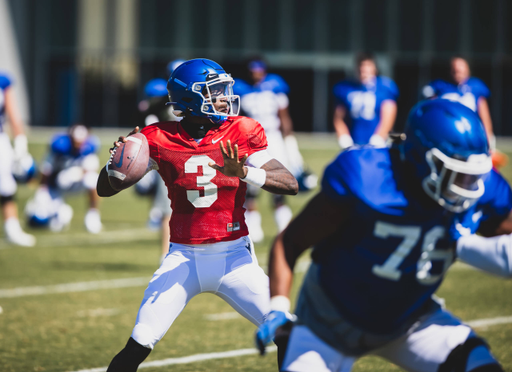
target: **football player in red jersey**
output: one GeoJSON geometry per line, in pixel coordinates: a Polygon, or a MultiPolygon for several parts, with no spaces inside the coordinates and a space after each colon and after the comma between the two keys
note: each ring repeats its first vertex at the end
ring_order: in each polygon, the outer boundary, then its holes
{"type": "MultiPolygon", "coordinates": [[[[283,165],[268,155],[266,137],[259,123],[249,118],[237,116],[239,97],[232,94],[233,79],[215,62],[205,59],[195,59],[183,63],[171,74],[167,86],[174,112],[185,118],[180,122],[162,122],[146,127],[141,131],[147,138],[150,150],[150,163],[147,170],[157,169],[166,184],[173,212],[170,223],[171,235],[170,249],[160,268],[156,271],[145,292],[131,337],[125,347],[111,362],[108,372],[125,372],[136,371],[139,365],[163,336],[191,298],[200,293],[207,292],[216,294],[230,304],[236,311],[256,325],[262,324],[270,310],[268,278],[258,264],[244,219],[244,204],[247,182],[272,193],[294,195],[299,191],[297,181],[283,165]]],[[[100,196],[110,196],[115,194],[108,181],[107,165],[100,174],[97,190],[100,196]]],[[[121,136],[110,152],[114,152],[126,138],[121,136]]],[[[129,134],[138,132],[137,128],[129,134]]]]}

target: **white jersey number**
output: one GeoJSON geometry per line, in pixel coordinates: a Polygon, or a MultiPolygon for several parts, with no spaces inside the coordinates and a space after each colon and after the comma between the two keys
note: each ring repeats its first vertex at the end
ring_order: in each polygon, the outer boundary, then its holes
{"type": "Polygon", "coordinates": [[[351,114],[353,118],[361,118],[367,120],[374,120],[375,116],[376,97],[375,93],[371,92],[354,91],[354,92],[349,93],[347,97],[351,104],[351,114]]]}
{"type": "MultiPolygon", "coordinates": [[[[374,265],[371,270],[375,275],[389,280],[398,281],[403,273],[398,268],[416,245],[421,236],[421,228],[417,226],[403,226],[395,225],[380,221],[377,221],[374,230],[374,236],[384,239],[391,237],[402,237],[403,241],[399,244],[397,248],[382,265],[374,265]]],[[[422,253],[417,263],[417,270],[416,277],[420,284],[429,285],[439,281],[450,265],[453,259],[453,255],[451,251],[447,250],[435,250],[435,245],[439,239],[445,235],[445,229],[440,226],[435,226],[426,233],[423,240],[422,249],[422,253]],[[437,275],[432,275],[430,271],[432,267],[432,260],[443,260],[443,271],[437,275]]]]}
{"type": "Polygon", "coordinates": [[[216,176],[216,170],[212,168],[207,164],[210,162],[214,162],[211,158],[205,155],[194,155],[185,162],[185,173],[198,173],[198,166],[202,166],[203,174],[202,176],[197,176],[197,187],[202,187],[204,190],[204,196],[200,196],[199,190],[187,190],[187,199],[197,208],[206,208],[211,206],[218,198],[218,186],[210,181],[216,176]]]}

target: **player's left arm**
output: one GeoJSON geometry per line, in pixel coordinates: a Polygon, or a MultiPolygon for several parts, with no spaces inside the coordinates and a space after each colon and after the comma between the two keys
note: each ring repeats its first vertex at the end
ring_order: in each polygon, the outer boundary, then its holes
{"type": "Polygon", "coordinates": [[[496,230],[494,234],[495,235],[511,234],[512,232],[512,210],[511,210],[507,217],[500,223],[496,230]]]}
{"type": "Polygon", "coordinates": [[[396,118],[397,110],[397,105],[395,101],[390,99],[382,101],[380,112],[380,121],[373,136],[379,136],[382,140],[386,140],[390,131],[392,130],[396,118]]]}
{"type": "Polygon", "coordinates": [[[6,114],[9,119],[13,134],[14,138],[14,152],[16,156],[20,157],[28,152],[28,141],[24,131],[22,120],[15,101],[14,92],[11,86],[4,91],[5,107],[6,114]]]}
{"type": "Polygon", "coordinates": [[[488,137],[489,142],[492,152],[495,148],[495,138],[493,130],[493,126],[488,103],[486,98],[482,96],[478,99],[477,104],[477,108],[479,116],[483,124],[488,137]]]}
{"type": "Polygon", "coordinates": [[[220,149],[223,156],[224,162],[223,166],[218,165],[213,162],[209,162],[209,166],[225,175],[229,177],[238,177],[243,181],[254,185],[274,194],[293,195],[298,194],[298,183],[294,176],[278,161],[274,159],[269,160],[259,168],[248,167],[245,164],[249,154],[245,154],[240,160],[238,153],[238,146],[236,143],[233,148],[229,139],[225,145],[221,140],[219,143],[220,149]]]}
{"type": "Polygon", "coordinates": [[[282,108],[278,110],[278,116],[280,120],[281,124],[280,130],[281,130],[283,137],[285,137],[292,134],[293,130],[293,123],[287,107],[286,108],[282,108]]]}

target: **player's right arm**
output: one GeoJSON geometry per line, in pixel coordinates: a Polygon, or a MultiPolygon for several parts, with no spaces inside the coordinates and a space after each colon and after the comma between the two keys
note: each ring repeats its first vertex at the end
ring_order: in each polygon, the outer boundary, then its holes
{"type": "Polygon", "coordinates": [[[293,269],[298,257],[307,249],[317,244],[321,241],[335,232],[349,218],[350,210],[350,206],[344,203],[337,201],[333,201],[328,195],[321,191],[313,198],[301,212],[289,225],[284,231],[277,236],[270,251],[269,264],[270,290],[271,297],[278,296],[289,296],[293,278],[293,269]]]}
{"type": "Polygon", "coordinates": [[[335,109],[333,120],[334,129],[335,129],[340,147],[343,149],[352,146],[354,143],[347,125],[345,119],[347,111],[344,105],[338,104],[335,109]]]}
{"type": "Polygon", "coordinates": [[[293,279],[293,269],[298,257],[308,248],[315,245],[333,233],[348,219],[350,206],[332,200],[325,192],[320,192],[310,201],[304,209],[275,240],[271,249],[269,261],[270,295],[271,295],[270,306],[271,311],[266,320],[258,329],[255,336],[256,344],[261,354],[265,354],[265,345],[273,340],[278,329],[294,318],[290,313],[290,302],[289,297],[293,279]]]}
{"type": "MultiPolygon", "coordinates": [[[[98,178],[96,190],[100,197],[109,197],[114,195],[120,192],[112,188],[108,179],[108,173],[105,165],[101,170],[98,178]]],[[[113,147],[109,149],[111,155],[117,147],[121,146],[121,144],[127,142],[127,137],[124,136],[120,136],[117,141],[113,142],[113,147]]],[[[139,132],[139,128],[138,126],[127,135],[129,136],[139,132]]]]}

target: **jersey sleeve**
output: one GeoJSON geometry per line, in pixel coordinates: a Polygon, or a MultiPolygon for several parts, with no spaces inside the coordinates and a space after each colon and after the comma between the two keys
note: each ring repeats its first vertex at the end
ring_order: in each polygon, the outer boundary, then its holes
{"type": "Polygon", "coordinates": [[[333,89],[333,93],[336,105],[342,105],[346,106],[347,104],[346,99],[347,101],[347,96],[350,90],[349,87],[346,82],[341,82],[337,84],[336,84],[333,89]]]}
{"type": "Polygon", "coordinates": [[[246,153],[250,156],[255,153],[267,149],[268,144],[266,136],[263,128],[260,123],[252,119],[244,117],[241,121],[239,125],[240,134],[238,146],[239,148],[239,157],[242,158],[246,153]]]}
{"type": "Polygon", "coordinates": [[[443,87],[444,83],[441,79],[437,79],[432,81],[431,81],[427,86],[423,88],[423,93],[426,98],[430,98],[434,96],[440,96],[443,92],[443,87]]]}
{"type": "Polygon", "coordinates": [[[289,86],[281,76],[274,74],[268,74],[267,80],[272,80],[273,84],[273,90],[275,94],[283,93],[287,95],[289,92],[289,86]]]}
{"type": "Polygon", "coordinates": [[[7,75],[3,74],[0,73],[0,89],[5,89],[11,86],[12,82],[10,78],[7,75]]]}
{"type": "Polygon", "coordinates": [[[383,100],[391,100],[396,101],[399,95],[399,90],[396,84],[392,79],[385,77],[381,77],[381,83],[384,89],[383,90],[383,100]]]}
{"type": "Polygon", "coordinates": [[[472,89],[476,94],[477,98],[482,97],[486,98],[490,97],[491,94],[489,89],[483,81],[477,78],[472,77],[471,79],[470,77],[470,83],[472,87],[472,89]]]}
{"type": "Polygon", "coordinates": [[[242,96],[251,92],[251,86],[245,81],[241,79],[235,79],[235,82],[233,86],[233,91],[235,95],[237,95],[242,96]]]}
{"type": "Polygon", "coordinates": [[[493,169],[490,174],[490,178],[485,183],[485,193],[478,203],[478,207],[482,210],[482,216],[478,230],[481,233],[485,235],[492,235],[501,222],[508,216],[512,209],[512,191],[508,183],[500,173],[493,169]]]}

